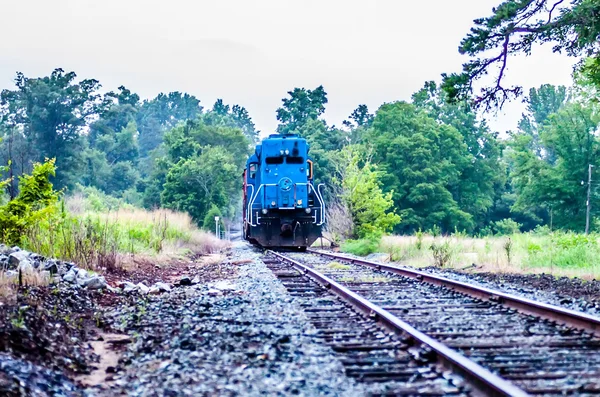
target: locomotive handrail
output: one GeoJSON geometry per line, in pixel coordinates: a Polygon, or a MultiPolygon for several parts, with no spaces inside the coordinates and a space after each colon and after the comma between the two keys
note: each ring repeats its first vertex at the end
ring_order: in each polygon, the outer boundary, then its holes
{"type": "Polygon", "coordinates": [[[253,218],[252,213],[252,209],[255,201],[258,196],[258,195],[263,187],[264,186],[279,186],[276,184],[261,184],[256,192],[256,193],[249,204],[250,214],[250,225],[253,226],[253,227],[259,225],[257,224],[253,224],[252,222],[253,218]]]}
{"type": "Polygon", "coordinates": [[[257,226],[257,225],[253,223],[253,214],[252,216],[253,205],[260,191],[264,185],[262,184],[261,184],[252,198],[252,199],[249,203],[250,223],[250,225],[254,227],[257,226]]]}
{"type": "MultiPolygon", "coordinates": [[[[325,208],[324,203],[322,197],[320,193],[314,186],[311,182],[309,185],[315,193],[315,195],[317,198],[320,204],[321,212],[320,216],[321,220],[320,223],[317,223],[317,227],[323,225],[324,221],[324,210],[325,208]]],[[[325,184],[319,184],[318,187],[321,188],[319,187],[325,184]]]]}
{"type": "MultiPolygon", "coordinates": [[[[251,221],[251,214],[250,201],[249,199],[247,207],[246,220],[252,226],[254,226],[251,221]]],[[[246,185],[252,188],[252,192],[249,196],[251,200],[252,199],[254,192],[254,185],[250,184],[251,185],[246,185]]]]}
{"type": "Polygon", "coordinates": [[[325,222],[325,206],[321,191],[320,192],[321,187],[325,186],[326,185],[322,183],[317,185],[317,189],[318,193],[321,198],[322,209],[321,210],[321,223],[319,226],[324,224],[325,222]]]}

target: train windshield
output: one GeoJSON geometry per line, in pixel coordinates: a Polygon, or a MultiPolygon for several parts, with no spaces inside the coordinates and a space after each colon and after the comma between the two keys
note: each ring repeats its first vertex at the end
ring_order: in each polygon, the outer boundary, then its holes
{"type": "Polygon", "coordinates": [[[249,166],[249,179],[255,179],[257,168],[257,164],[255,163],[251,163],[249,166]]]}
{"type": "Polygon", "coordinates": [[[304,159],[301,157],[294,156],[292,157],[287,157],[286,159],[286,163],[289,164],[302,164],[304,163],[304,159]]]}
{"type": "Polygon", "coordinates": [[[266,164],[283,164],[283,157],[279,156],[277,157],[266,157],[265,162],[266,160],[266,164]]]}

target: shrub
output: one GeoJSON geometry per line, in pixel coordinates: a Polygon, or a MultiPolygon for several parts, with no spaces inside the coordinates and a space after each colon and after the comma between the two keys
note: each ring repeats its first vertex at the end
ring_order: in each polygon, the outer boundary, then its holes
{"type": "Polygon", "coordinates": [[[57,211],[56,204],[58,200],[59,193],[54,190],[49,178],[55,175],[55,159],[50,159],[43,163],[35,163],[31,175],[23,175],[19,177],[19,194],[12,200],[0,207],[0,239],[4,242],[10,245],[20,244],[23,237],[29,228],[38,223],[53,218],[57,211]]]}
{"type": "Polygon", "coordinates": [[[203,222],[203,229],[206,231],[213,232],[214,234],[216,225],[215,222],[215,217],[218,216],[219,218],[220,229],[221,231],[225,230],[223,220],[223,216],[220,210],[217,206],[213,205],[212,206],[205,216],[203,222]]]}
{"type": "Polygon", "coordinates": [[[450,242],[446,240],[446,241],[440,243],[434,241],[430,247],[433,255],[434,261],[434,265],[438,267],[445,267],[450,264],[451,259],[453,254],[450,242]]]}
{"type": "Polygon", "coordinates": [[[501,235],[510,235],[519,233],[522,225],[511,219],[507,218],[493,223],[493,228],[496,234],[501,235]]]}

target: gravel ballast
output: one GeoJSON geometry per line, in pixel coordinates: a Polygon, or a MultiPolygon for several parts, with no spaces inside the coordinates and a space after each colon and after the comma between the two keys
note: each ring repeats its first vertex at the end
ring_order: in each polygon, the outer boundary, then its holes
{"type": "Polygon", "coordinates": [[[107,319],[114,329],[129,333],[132,340],[115,371],[114,382],[110,388],[104,390],[99,386],[87,392],[110,396],[121,393],[129,396],[198,395],[335,395],[344,396],[365,394],[361,386],[345,376],[343,367],[326,346],[314,342],[311,337],[314,329],[302,311],[279,282],[260,260],[261,254],[243,243],[234,248],[229,262],[250,258],[254,261],[237,266],[237,275],[231,279],[174,288],[170,293],[136,299],[133,305],[120,307],[107,314],[107,319]]]}

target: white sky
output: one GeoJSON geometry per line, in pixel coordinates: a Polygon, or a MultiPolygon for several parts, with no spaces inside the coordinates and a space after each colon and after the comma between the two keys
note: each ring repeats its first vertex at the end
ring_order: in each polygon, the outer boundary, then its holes
{"type": "MultiPolygon", "coordinates": [[[[472,19],[489,15],[492,8],[502,0],[295,0],[32,0],[0,0],[0,89],[11,87],[17,70],[31,77],[47,75],[56,67],[75,72],[82,78],[97,78],[108,91],[124,85],[144,98],[153,97],[158,93],[178,90],[196,95],[207,108],[218,98],[245,106],[263,134],[273,132],[277,124],[274,112],[287,92],[296,87],[314,88],[322,84],[328,93],[329,102],[325,116],[328,123],[339,125],[359,103],[366,103],[373,112],[384,102],[406,100],[428,80],[439,80],[442,72],[459,71],[464,59],[456,52],[459,42],[472,25],[472,19]]],[[[550,48],[538,48],[531,57],[513,58],[508,70],[510,81],[529,87],[547,83],[568,85],[574,60],[551,53],[550,48]]],[[[507,106],[490,124],[499,131],[514,128],[524,106],[518,101],[507,106]]]]}

